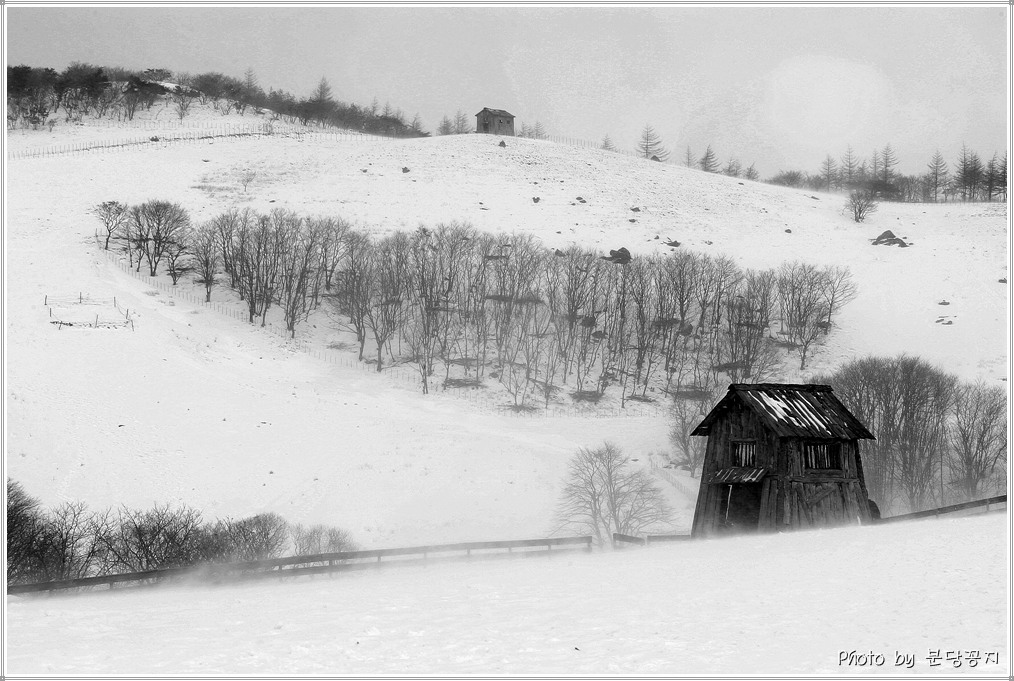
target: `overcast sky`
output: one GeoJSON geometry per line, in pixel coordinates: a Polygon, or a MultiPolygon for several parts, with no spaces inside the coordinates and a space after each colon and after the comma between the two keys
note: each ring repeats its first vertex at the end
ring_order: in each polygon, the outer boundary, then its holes
{"type": "Polygon", "coordinates": [[[674,156],[683,156],[688,144],[698,156],[709,143],[723,162],[732,155],[768,176],[782,169],[797,168],[816,172],[827,152],[839,157],[849,143],[864,157],[889,142],[898,154],[903,172],[922,172],[936,147],[952,162],[963,142],[986,158],[1006,148],[1008,81],[1006,67],[1007,5],[1002,3],[979,7],[811,8],[736,7],[564,8],[315,7],[311,8],[226,7],[221,8],[7,7],[7,63],[62,68],[74,61],[137,68],[163,67],[180,72],[216,71],[238,77],[252,67],[261,84],[305,97],[324,76],[340,100],[368,105],[375,97],[412,116],[418,112],[427,130],[434,131],[442,116],[462,110],[471,116],[484,107],[506,109],[530,125],[540,120],[549,132],[600,142],[607,133],[618,147],[633,148],[645,124],[652,124],[674,156]]]}

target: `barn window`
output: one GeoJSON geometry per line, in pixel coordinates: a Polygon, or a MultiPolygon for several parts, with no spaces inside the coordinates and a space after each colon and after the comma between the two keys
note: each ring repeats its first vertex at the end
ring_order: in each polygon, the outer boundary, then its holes
{"type": "Polygon", "coordinates": [[[842,469],[842,463],[840,443],[835,442],[833,443],[805,443],[803,446],[803,460],[805,468],[817,470],[838,470],[842,469]]]}
{"type": "Polygon", "coordinates": [[[734,441],[731,443],[732,449],[732,465],[740,467],[752,467],[756,466],[756,441],[734,441]]]}

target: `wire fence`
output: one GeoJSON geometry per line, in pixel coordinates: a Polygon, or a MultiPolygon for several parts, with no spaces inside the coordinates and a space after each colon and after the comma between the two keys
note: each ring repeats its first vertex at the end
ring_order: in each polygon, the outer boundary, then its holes
{"type": "Polygon", "coordinates": [[[47,309],[50,322],[61,330],[65,327],[110,328],[128,328],[136,330],[129,310],[121,306],[115,296],[111,298],[97,298],[80,292],[75,296],[57,296],[46,294],[44,298],[44,305],[47,309]],[[119,314],[112,317],[104,313],[111,307],[119,314]]]}
{"type": "Polygon", "coordinates": [[[170,148],[203,143],[208,144],[245,139],[283,138],[317,142],[392,141],[397,138],[373,135],[356,131],[337,128],[306,129],[286,128],[279,129],[271,122],[205,126],[192,129],[166,132],[163,128],[155,128],[160,134],[143,137],[121,137],[99,140],[93,140],[21,150],[8,150],[8,159],[13,160],[35,158],[73,156],[88,153],[170,148]]]}
{"type": "Polygon", "coordinates": [[[649,457],[649,466],[652,473],[666,481],[686,496],[693,497],[697,497],[697,491],[692,489],[681,481],[672,471],[661,466],[655,461],[653,457],[649,457]]]}

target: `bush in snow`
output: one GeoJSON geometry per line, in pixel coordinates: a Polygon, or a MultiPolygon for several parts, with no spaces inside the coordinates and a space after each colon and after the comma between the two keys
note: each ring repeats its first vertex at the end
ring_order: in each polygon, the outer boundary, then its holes
{"type": "Polygon", "coordinates": [[[877,210],[878,204],[872,191],[854,190],[849,195],[845,208],[846,212],[850,214],[855,222],[862,223],[871,214],[877,210]]]}
{"type": "Polygon", "coordinates": [[[7,500],[6,504],[7,514],[7,578],[8,584],[25,581],[37,572],[37,547],[43,531],[43,518],[39,508],[41,502],[27,494],[22,485],[8,478],[7,483],[7,500]]]}
{"type": "Polygon", "coordinates": [[[201,561],[201,515],[199,511],[185,507],[173,508],[167,505],[144,511],[121,508],[116,518],[110,521],[108,531],[101,540],[107,555],[111,572],[133,572],[191,565],[201,561]]]}
{"type": "Polygon", "coordinates": [[[295,555],[312,555],[324,553],[333,553],[357,550],[357,546],[348,532],[339,528],[319,524],[308,526],[297,524],[291,528],[291,536],[293,544],[293,551],[295,555]]]}

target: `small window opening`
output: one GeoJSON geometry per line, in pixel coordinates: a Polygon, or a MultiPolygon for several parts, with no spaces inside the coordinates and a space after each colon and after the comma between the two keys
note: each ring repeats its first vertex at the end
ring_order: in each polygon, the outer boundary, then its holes
{"type": "Polygon", "coordinates": [[[805,468],[815,470],[838,470],[842,469],[841,449],[840,443],[808,443],[803,445],[803,459],[805,468]]]}
{"type": "Polygon", "coordinates": [[[756,442],[752,441],[732,441],[732,465],[739,467],[756,467],[756,442]]]}

